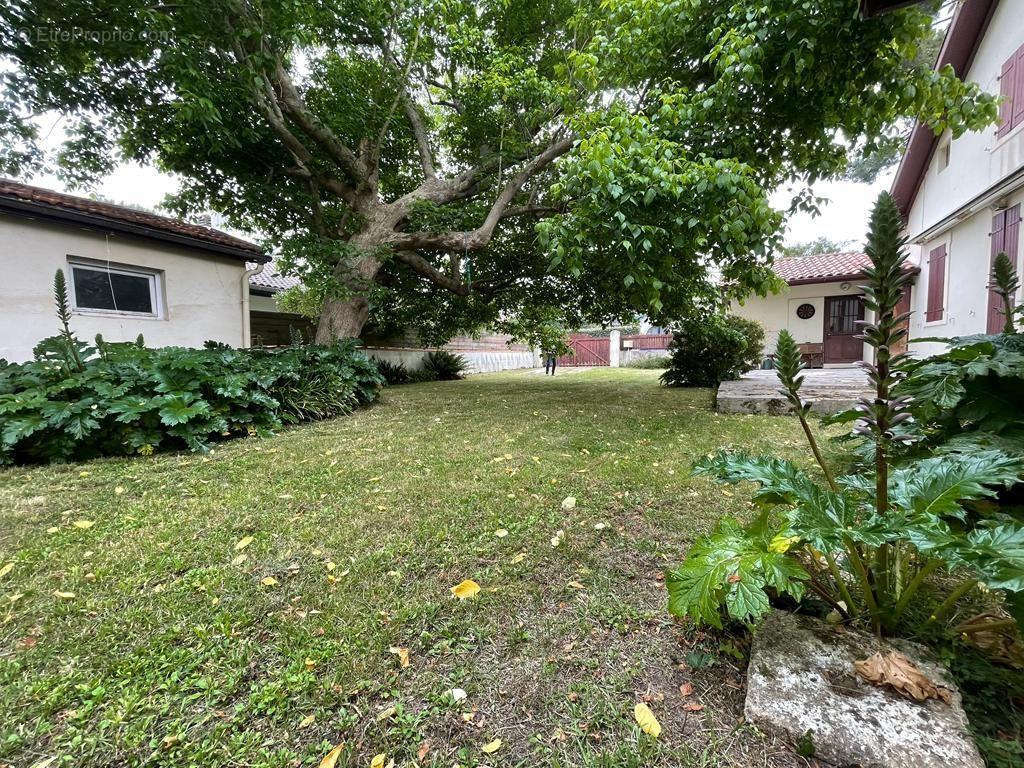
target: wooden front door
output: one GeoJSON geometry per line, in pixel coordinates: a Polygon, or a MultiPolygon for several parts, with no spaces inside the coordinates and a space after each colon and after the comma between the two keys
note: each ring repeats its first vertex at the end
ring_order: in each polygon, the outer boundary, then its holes
{"type": "Polygon", "coordinates": [[[860,328],[856,321],[864,319],[864,307],[860,296],[834,296],[825,298],[824,337],[824,363],[848,363],[863,360],[863,342],[855,336],[860,333],[860,328]]]}

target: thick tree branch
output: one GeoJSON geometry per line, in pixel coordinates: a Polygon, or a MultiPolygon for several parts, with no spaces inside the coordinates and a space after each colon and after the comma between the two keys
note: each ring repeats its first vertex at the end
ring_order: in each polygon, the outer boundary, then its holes
{"type": "Polygon", "coordinates": [[[423,172],[427,179],[436,179],[436,172],[428,132],[421,115],[415,103],[406,92],[403,96],[403,108],[413,130],[423,172]]]}
{"type": "Polygon", "coordinates": [[[405,264],[419,274],[425,277],[433,283],[458,295],[465,296],[469,294],[469,286],[455,276],[446,275],[413,251],[405,250],[396,250],[395,259],[405,264]]]}
{"type": "MultiPolygon", "coordinates": [[[[442,233],[422,232],[397,234],[394,247],[403,249],[474,250],[482,248],[488,244],[499,221],[507,216],[507,212],[512,201],[531,177],[550,165],[555,160],[570,150],[574,142],[573,138],[560,138],[548,146],[545,150],[528,161],[510,179],[496,199],[482,224],[472,231],[451,231],[442,233]]],[[[516,211],[516,215],[522,211],[516,211]]]]}
{"type": "Polygon", "coordinates": [[[331,130],[309,111],[282,63],[278,60],[273,73],[273,82],[277,89],[280,107],[299,127],[304,133],[319,144],[328,154],[346,173],[357,186],[364,184],[367,180],[368,174],[366,168],[353,151],[344,145],[331,130]]]}

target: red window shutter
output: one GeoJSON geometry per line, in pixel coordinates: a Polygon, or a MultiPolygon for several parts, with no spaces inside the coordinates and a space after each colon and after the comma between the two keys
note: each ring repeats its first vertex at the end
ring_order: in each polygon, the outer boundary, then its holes
{"type": "Polygon", "coordinates": [[[945,277],[947,254],[945,245],[941,245],[930,252],[928,263],[929,264],[926,317],[927,322],[943,320],[945,277]]]}
{"type": "Polygon", "coordinates": [[[1015,55],[1015,85],[1013,93],[1012,110],[1012,128],[1024,123],[1024,46],[1020,47],[1015,55]]]}
{"type": "MultiPolygon", "coordinates": [[[[1020,207],[1016,205],[1013,209],[1000,211],[993,217],[991,234],[989,271],[986,277],[986,285],[990,285],[992,265],[997,254],[1005,251],[1016,265],[1016,245],[1017,235],[1019,231],[1020,207]],[[1013,235],[1012,254],[1010,252],[1011,247],[1008,241],[1012,230],[1013,235]]],[[[986,332],[992,334],[1001,332],[1005,322],[1002,299],[995,291],[989,287],[986,332]]]]}
{"type": "Polygon", "coordinates": [[[1013,127],[1014,99],[1016,89],[1018,53],[1015,52],[1002,66],[1000,76],[1000,93],[1001,103],[999,109],[999,123],[996,135],[1000,138],[1008,133],[1013,127]]]}

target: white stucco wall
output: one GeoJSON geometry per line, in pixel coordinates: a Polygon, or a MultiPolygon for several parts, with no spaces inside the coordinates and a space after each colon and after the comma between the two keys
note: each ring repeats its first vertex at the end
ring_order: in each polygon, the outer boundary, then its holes
{"type": "MultiPolygon", "coordinates": [[[[948,132],[939,141],[908,217],[908,232],[913,235],[926,229],[958,208],[988,187],[1024,164],[1024,126],[1019,126],[1007,136],[997,140],[994,124],[983,131],[966,133],[950,143],[949,165],[941,170],[939,146],[950,139],[948,132]]],[[[1003,64],[1024,42],[1024,0],[1000,0],[965,78],[978,84],[986,91],[998,96],[1000,89],[998,78],[1003,64]]]]}
{"type": "Polygon", "coordinates": [[[780,293],[763,297],[752,296],[742,304],[734,301],[731,310],[735,315],[761,322],[765,329],[765,355],[774,353],[779,332],[784,329],[788,330],[797,343],[824,343],[824,301],[826,296],[858,295],[862,293],[861,287],[855,283],[832,282],[828,283],[789,286],[780,293]],[[812,318],[805,320],[798,317],[796,313],[797,307],[805,303],[810,303],[816,308],[812,318]]]}
{"type": "MultiPolygon", "coordinates": [[[[951,141],[948,133],[940,138],[908,215],[906,234],[912,240],[909,244],[910,260],[921,268],[912,298],[911,339],[934,336],[946,337],[986,332],[989,270],[991,256],[990,233],[996,206],[986,204],[941,233],[925,238],[921,236],[951,214],[1010,174],[1024,165],[1024,126],[1019,126],[1003,138],[997,140],[995,125],[983,131],[968,133],[951,141]],[[947,245],[946,283],[943,320],[931,323],[925,322],[928,288],[928,253],[941,244],[947,245]],[[942,169],[942,145],[950,142],[949,165],[942,169]]],[[[1000,94],[999,75],[1003,64],[1024,42],[1024,0],[1002,0],[996,9],[966,77],[994,95],[1000,94]]],[[[910,344],[912,354],[922,356],[942,352],[944,345],[931,342],[910,344]]],[[[1024,190],[1019,186],[994,203],[1010,207],[1024,200],[1024,190]]],[[[1024,275],[1024,258],[1018,258],[1018,266],[1024,275]]]]}
{"type": "MultiPolygon", "coordinates": [[[[995,210],[985,208],[942,234],[926,241],[920,246],[921,270],[913,296],[913,314],[911,318],[910,338],[960,336],[987,332],[989,267],[991,256],[990,234],[995,210]],[[933,249],[945,243],[947,251],[943,317],[940,321],[926,322],[927,295],[929,266],[927,256],[933,249]]],[[[925,356],[941,352],[946,348],[944,344],[932,342],[912,343],[910,349],[914,355],[925,356]]],[[[1024,189],[1019,189],[1005,199],[1009,208],[1019,203],[1024,210],[1024,189]]],[[[1018,257],[1018,270],[1024,259],[1018,257]]],[[[1019,242],[1018,253],[1024,256],[1019,242]]]]}
{"type": "Polygon", "coordinates": [[[0,337],[0,357],[16,363],[32,358],[32,349],[40,339],[56,334],[57,323],[52,292],[54,272],[61,267],[70,281],[68,257],[94,259],[161,271],[164,309],[163,317],[153,318],[107,314],[74,314],[71,327],[82,340],[91,341],[98,332],[108,341],[128,341],[142,333],[148,346],[200,346],[208,339],[244,346],[242,316],[242,279],[245,267],[242,262],[205,252],[123,235],[105,235],[96,231],[0,213],[0,337]]]}

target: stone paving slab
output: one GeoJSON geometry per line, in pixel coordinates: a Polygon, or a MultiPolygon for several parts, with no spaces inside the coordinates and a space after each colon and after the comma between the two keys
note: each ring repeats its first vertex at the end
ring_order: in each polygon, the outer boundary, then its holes
{"type": "Polygon", "coordinates": [[[968,731],[968,724],[959,693],[944,667],[929,658],[924,647],[905,642],[886,643],[861,632],[835,629],[818,620],[774,610],[757,630],[751,652],[744,717],[762,729],[812,750],[815,758],[840,766],[856,765],[877,768],[983,768],[984,763],[968,731]],[[919,703],[863,681],[855,672],[854,661],[895,648],[908,657],[931,681],[951,690],[951,704],[934,698],[919,703]]]}
{"type": "MultiPolygon", "coordinates": [[[[756,370],[743,375],[739,380],[724,382],[719,386],[716,402],[716,409],[722,413],[746,413],[779,414],[792,413],[792,408],[782,393],[775,370],[756,370]]],[[[822,414],[830,414],[852,407],[858,399],[870,394],[870,385],[866,373],[858,368],[807,369],[803,374],[805,379],[801,392],[805,400],[812,403],[811,411],[822,414]]]]}

